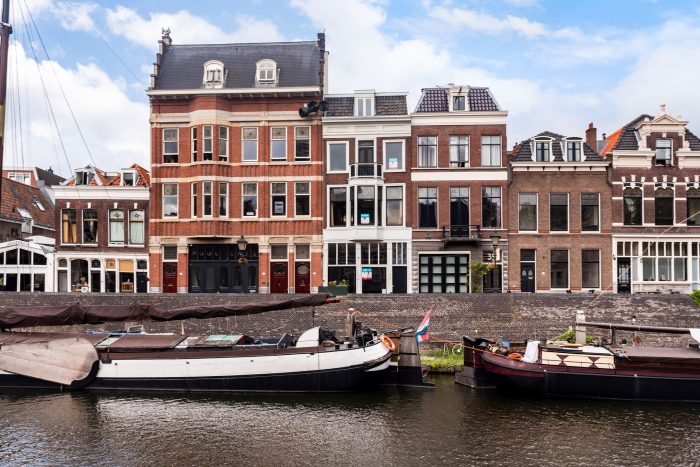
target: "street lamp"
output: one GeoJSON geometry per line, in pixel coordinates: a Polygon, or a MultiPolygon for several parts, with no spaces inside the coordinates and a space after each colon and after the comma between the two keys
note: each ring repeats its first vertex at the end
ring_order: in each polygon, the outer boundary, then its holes
{"type": "Polygon", "coordinates": [[[238,247],[239,253],[239,257],[238,261],[241,266],[241,284],[243,285],[242,292],[245,293],[249,292],[248,288],[247,279],[247,265],[248,261],[245,255],[245,251],[249,242],[247,241],[242,234],[241,236],[236,242],[238,247]]]}
{"type": "Polygon", "coordinates": [[[236,242],[240,253],[241,253],[242,256],[244,254],[248,244],[248,242],[244,237],[242,234],[241,236],[236,242]]]}

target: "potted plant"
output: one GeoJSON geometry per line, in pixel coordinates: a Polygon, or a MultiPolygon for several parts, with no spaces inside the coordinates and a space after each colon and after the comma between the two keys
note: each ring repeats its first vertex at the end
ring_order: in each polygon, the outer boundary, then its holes
{"type": "Polygon", "coordinates": [[[319,287],[319,293],[327,293],[334,296],[344,295],[348,295],[348,281],[345,279],[338,281],[329,281],[327,285],[319,287]]]}

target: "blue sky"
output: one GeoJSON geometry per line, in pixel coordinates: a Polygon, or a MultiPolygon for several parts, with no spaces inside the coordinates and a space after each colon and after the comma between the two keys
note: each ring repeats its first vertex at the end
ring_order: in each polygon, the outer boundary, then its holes
{"type": "Polygon", "coordinates": [[[11,53],[5,165],[49,165],[62,172],[93,162],[106,169],[117,169],[133,162],[149,165],[148,104],[145,93],[162,26],[171,28],[174,43],[204,43],[311,40],[324,29],[330,54],[330,92],[343,92],[371,88],[381,91],[408,91],[413,106],[422,87],[452,83],[490,87],[502,107],[509,111],[508,147],[544,129],[581,137],[589,121],[595,122],[600,134],[610,133],[641,113],[656,113],[662,102],[672,114],[690,120],[690,128],[700,133],[700,94],[697,83],[700,72],[700,3],[689,1],[584,1],[506,0],[440,1],[436,0],[370,1],[339,0],[175,1],[113,1],[11,0],[11,20],[14,30],[11,53]],[[53,62],[48,62],[35,34],[26,34],[29,9],[53,62]],[[47,105],[40,76],[44,79],[51,106],[47,105]]]}

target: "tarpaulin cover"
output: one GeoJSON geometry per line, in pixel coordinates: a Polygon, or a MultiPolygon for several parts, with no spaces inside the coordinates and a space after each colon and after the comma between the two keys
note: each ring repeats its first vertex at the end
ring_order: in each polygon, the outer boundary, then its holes
{"type": "Polygon", "coordinates": [[[197,319],[214,318],[238,315],[253,314],[286,309],[324,305],[329,296],[328,294],[317,294],[283,300],[232,305],[195,306],[169,309],[162,309],[143,304],[121,305],[87,305],[75,304],[68,306],[52,306],[0,307],[0,328],[22,328],[27,327],[90,324],[99,324],[107,322],[140,321],[166,321],[188,319],[192,318],[197,319]]]}

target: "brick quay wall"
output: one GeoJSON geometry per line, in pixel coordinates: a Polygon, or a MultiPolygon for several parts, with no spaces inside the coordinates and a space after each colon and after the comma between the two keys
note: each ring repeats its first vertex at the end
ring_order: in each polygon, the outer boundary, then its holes
{"type": "MultiPolygon", "coordinates": [[[[605,294],[598,296],[586,294],[416,294],[412,295],[354,295],[342,298],[341,302],[312,309],[304,308],[225,318],[166,322],[128,323],[143,324],[148,332],[181,332],[184,328],[185,334],[212,334],[243,333],[254,336],[278,336],[286,332],[297,335],[315,324],[333,328],[342,336],[348,307],[377,319],[359,318],[379,330],[418,325],[426,312],[432,308],[433,312],[429,330],[432,335],[447,339],[458,339],[464,334],[516,340],[554,338],[573,324],[577,310],[584,310],[588,321],[631,323],[634,316],[637,324],[682,327],[700,327],[700,311],[687,295],[621,295],[605,294]]],[[[144,303],[158,307],[169,308],[197,305],[236,304],[288,298],[290,295],[222,294],[118,294],[20,293],[2,292],[0,296],[0,306],[55,305],[68,305],[79,302],[86,305],[105,304],[144,303]]],[[[688,342],[688,338],[667,335],[641,334],[642,344],[672,345],[688,342]]],[[[88,327],[92,329],[116,330],[125,328],[123,322],[88,327]]],[[[609,336],[609,331],[589,329],[589,333],[602,337],[609,336]]],[[[624,333],[619,333],[619,337],[631,337],[624,333]]]]}

